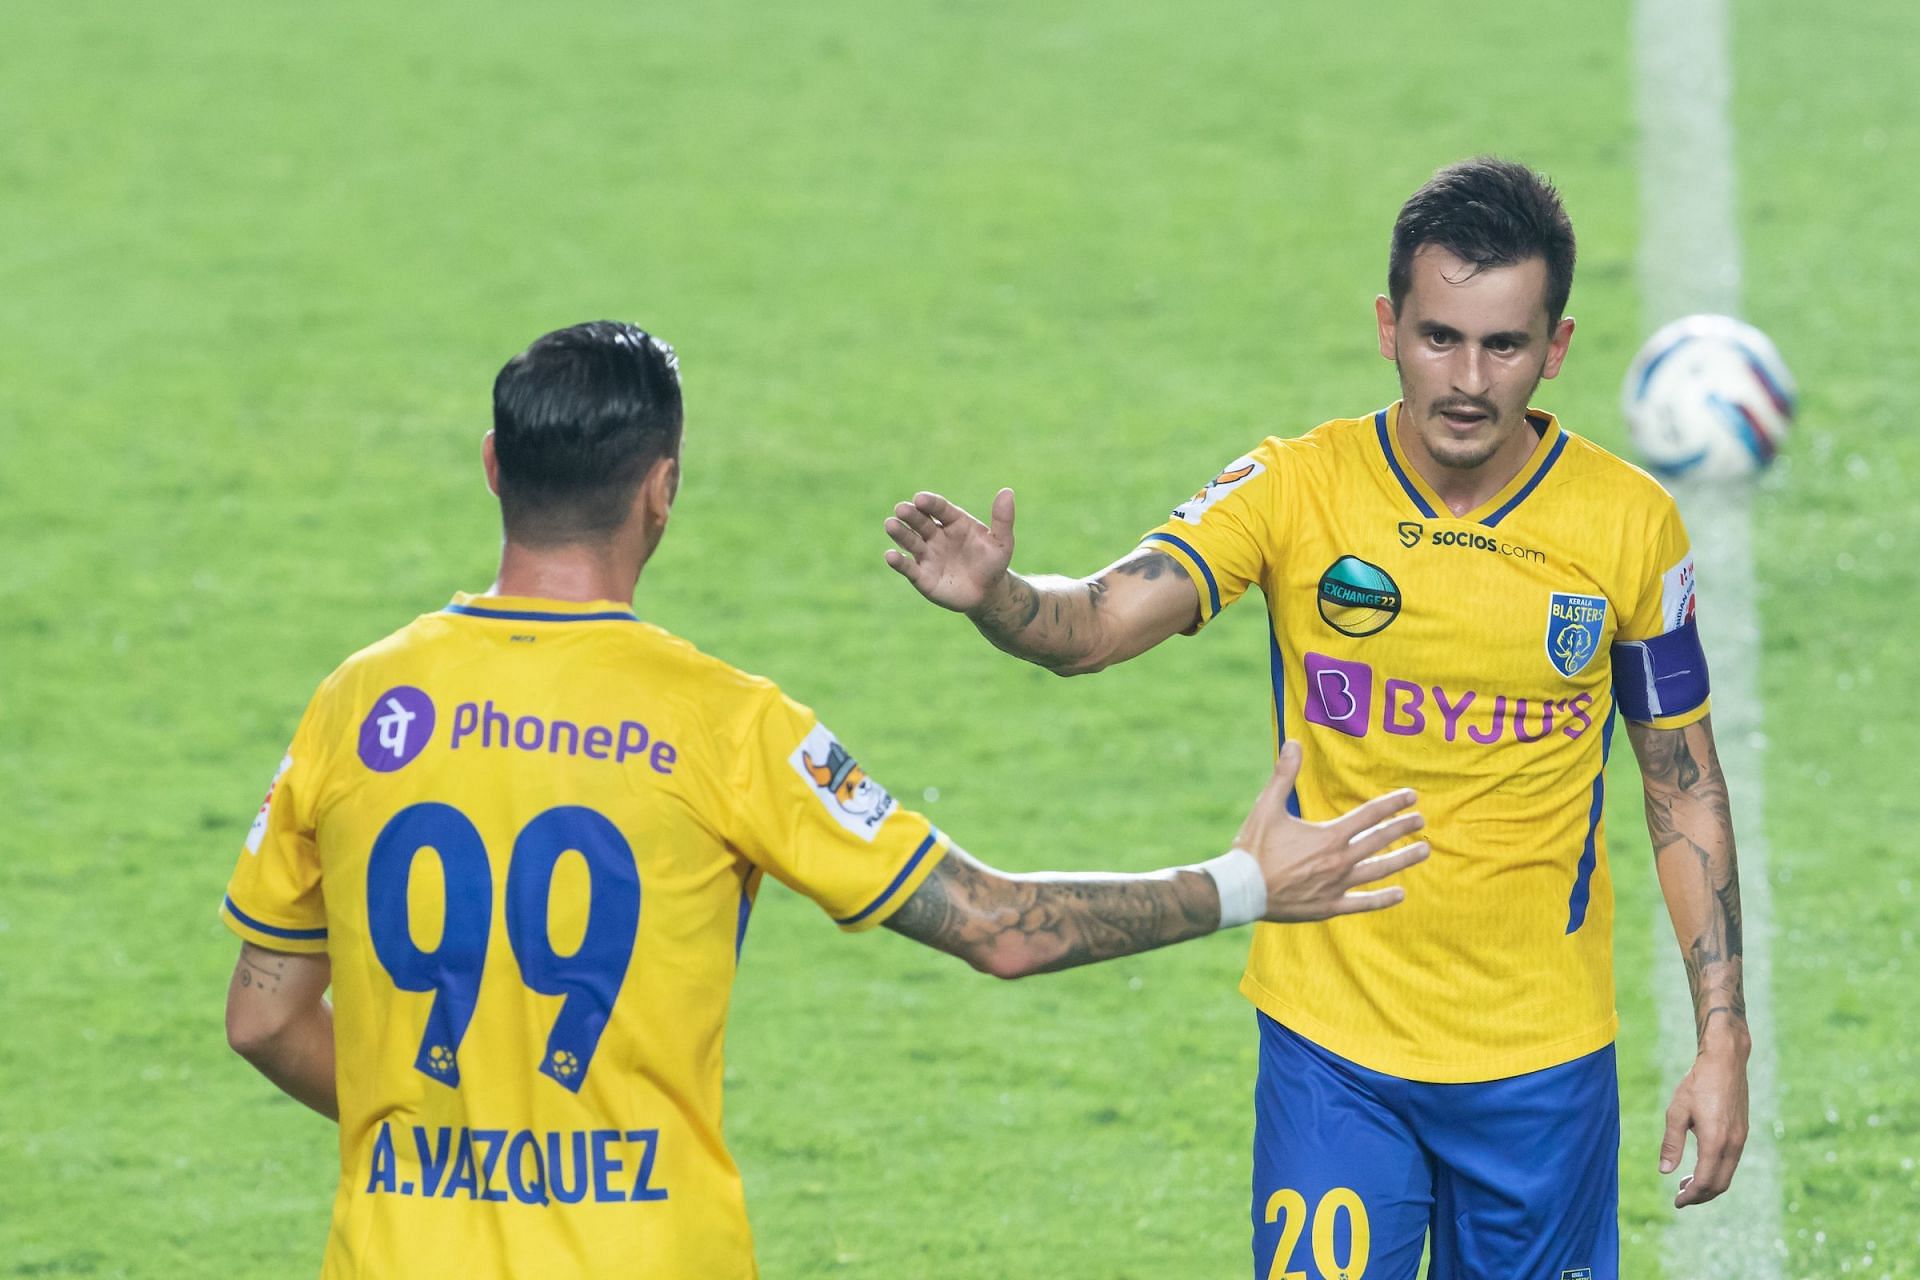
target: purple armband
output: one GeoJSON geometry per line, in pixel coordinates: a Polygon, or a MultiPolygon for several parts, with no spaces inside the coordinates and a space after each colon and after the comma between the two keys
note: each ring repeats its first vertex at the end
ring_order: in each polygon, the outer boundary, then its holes
{"type": "Polygon", "coordinates": [[[1610,648],[1615,701],[1627,720],[1642,723],[1690,712],[1704,704],[1710,694],[1707,664],[1694,619],[1688,618],[1682,625],[1662,635],[1643,640],[1617,642],[1610,648]]]}

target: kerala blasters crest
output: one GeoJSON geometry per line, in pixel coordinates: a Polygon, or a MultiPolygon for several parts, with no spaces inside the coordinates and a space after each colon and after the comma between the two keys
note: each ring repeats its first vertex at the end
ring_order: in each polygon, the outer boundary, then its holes
{"type": "Polygon", "coordinates": [[[881,824],[895,807],[894,798],[862,769],[848,750],[822,725],[816,724],[789,759],[798,774],[811,784],[824,807],[846,829],[871,842],[881,824]]]}
{"type": "Polygon", "coordinates": [[[1248,455],[1233,462],[1187,501],[1174,509],[1172,515],[1191,525],[1199,525],[1204,512],[1213,504],[1264,470],[1264,466],[1248,455]]]}
{"type": "Polygon", "coordinates": [[[1605,597],[1551,592],[1545,644],[1550,663],[1564,676],[1574,677],[1588,665],[1601,643],[1608,603],[1605,597]]]}

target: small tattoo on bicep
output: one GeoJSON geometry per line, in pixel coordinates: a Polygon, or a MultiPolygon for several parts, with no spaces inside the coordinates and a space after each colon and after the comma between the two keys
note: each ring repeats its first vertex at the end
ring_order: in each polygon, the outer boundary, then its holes
{"type": "Polygon", "coordinates": [[[257,988],[270,994],[277,992],[282,984],[286,970],[286,957],[275,957],[250,947],[242,952],[239,976],[242,987],[257,988]]]}
{"type": "Polygon", "coordinates": [[[1109,570],[1114,576],[1134,576],[1149,580],[1156,580],[1169,574],[1179,574],[1181,570],[1178,564],[1170,554],[1155,551],[1124,561],[1109,570]]]}

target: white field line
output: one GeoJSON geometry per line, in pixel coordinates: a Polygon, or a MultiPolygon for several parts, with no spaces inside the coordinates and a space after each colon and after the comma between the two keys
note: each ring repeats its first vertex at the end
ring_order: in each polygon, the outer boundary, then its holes
{"type": "MultiPolygon", "coordinates": [[[[1716,1201],[1676,1213],[1665,1241],[1666,1271],[1673,1280],[1778,1280],[1786,1257],[1776,1125],[1778,1114],[1771,992],[1772,909],[1765,828],[1762,721],[1758,682],[1759,634],[1748,487],[1695,484],[1675,487],[1696,551],[1701,621],[1712,677],[1716,740],[1733,801],[1744,914],[1744,980],[1755,1047],[1749,1064],[1752,1131],[1732,1189],[1716,1201]]],[[[1741,256],[1735,213],[1727,0],[1635,0],[1631,21],[1640,151],[1642,225],[1638,265],[1645,330],[1694,311],[1740,314],[1741,256]]],[[[1693,1061],[1696,1037],[1683,969],[1664,908],[1654,930],[1663,1079],[1670,1090],[1693,1061]]],[[[1629,1159],[1656,1159],[1657,1132],[1627,1134],[1629,1159]]],[[[1695,1154],[1690,1148],[1680,1172],[1690,1172],[1695,1154]]]]}

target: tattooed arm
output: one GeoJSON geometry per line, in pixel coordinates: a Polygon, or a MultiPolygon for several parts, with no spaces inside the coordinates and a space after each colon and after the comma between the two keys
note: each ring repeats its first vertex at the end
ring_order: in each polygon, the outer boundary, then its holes
{"type": "Polygon", "coordinates": [[[226,1030],[230,1046],[284,1092],[328,1118],[338,1120],[332,1009],[324,996],[330,981],[330,961],[325,954],[296,954],[273,951],[244,942],[230,982],[226,1010],[226,1030]]]}
{"type": "MultiPolygon", "coordinates": [[[[1199,937],[1222,926],[1222,903],[1214,877],[1191,866],[1135,875],[1046,873],[1019,875],[996,871],[955,847],[886,923],[887,928],[964,959],[983,972],[1008,979],[1116,958],[1199,937]]],[[[1252,855],[1264,882],[1264,919],[1275,921],[1315,920],[1392,906],[1405,896],[1400,886],[1354,891],[1424,860],[1429,850],[1424,840],[1381,852],[1415,833],[1424,822],[1417,813],[1405,813],[1415,796],[1404,790],[1383,795],[1328,823],[1312,823],[1291,816],[1285,804],[1302,760],[1299,744],[1290,742],[1239,834],[1235,847],[1252,855]]]]}
{"type": "Polygon", "coordinates": [[[1139,655],[1172,635],[1192,628],[1201,620],[1198,590],[1170,555],[1141,548],[1088,578],[1025,576],[1012,572],[1014,496],[1003,488],[994,501],[988,525],[937,494],[923,493],[898,505],[885,527],[898,549],[887,551],[888,563],[933,602],[967,615],[998,648],[1062,675],[1086,674],[1139,655]]]}
{"type": "Polygon", "coordinates": [[[1718,761],[1709,717],[1685,728],[1665,730],[1629,723],[1628,730],[1643,776],[1646,813],[1659,881],[1682,952],[1694,1013],[1699,1054],[1669,1107],[1660,1160],[1663,1174],[1679,1165],[1688,1129],[1695,1133],[1698,1154],[1694,1174],[1681,1182],[1677,1207],[1713,1199],[1729,1186],[1747,1136],[1748,1112],[1746,1065],[1750,1044],[1742,982],[1743,940],[1737,869],[1727,786],[1718,761]]]}
{"type": "Polygon", "coordinates": [[[889,929],[966,960],[980,971],[1000,978],[1015,978],[1132,954],[1213,933],[1221,922],[1220,898],[1212,877],[1192,867],[1138,875],[1011,875],[993,870],[956,847],[886,923],[889,929]]]}

